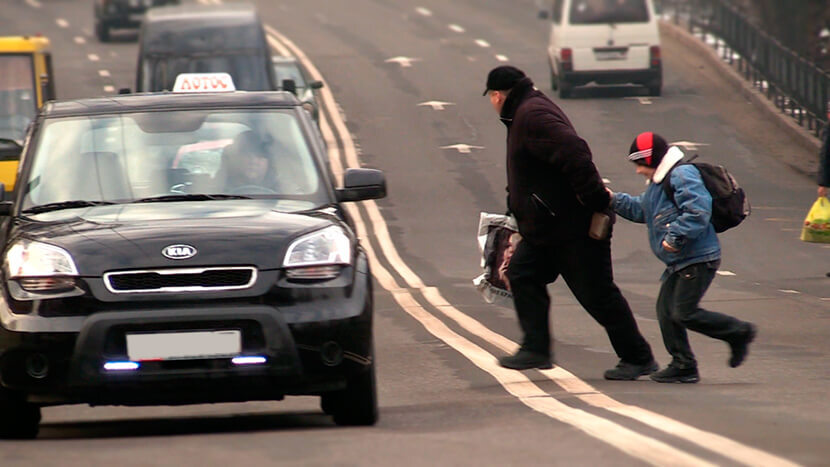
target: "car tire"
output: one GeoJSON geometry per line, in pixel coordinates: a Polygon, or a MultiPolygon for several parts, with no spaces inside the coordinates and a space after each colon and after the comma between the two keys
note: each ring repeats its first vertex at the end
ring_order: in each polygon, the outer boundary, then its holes
{"type": "Polygon", "coordinates": [[[99,20],[95,24],[95,31],[96,35],[100,42],[108,42],[110,39],[110,30],[109,25],[105,22],[99,20]]]}
{"type": "Polygon", "coordinates": [[[573,90],[573,85],[563,80],[558,83],[559,87],[559,98],[564,99],[570,98],[573,90]]]}
{"type": "Polygon", "coordinates": [[[345,389],[337,392],[326,394],[321,397],[321,407],[325,413],[333,415],[334,422],[338,425],[345,426],[367,426],[374,425],[378,419],[378,410],[375,366],[373,362],[368,369],[350,379],[345,389]]]}
{"type": "Polygon", "coordinates": [[[7,391],[0,389],[0,430],[0,439],[32,439],[37,436],[39,429],[39,425],[41,418],[41,411],[39,406],[26,402],[21,397],[7,391]]]}

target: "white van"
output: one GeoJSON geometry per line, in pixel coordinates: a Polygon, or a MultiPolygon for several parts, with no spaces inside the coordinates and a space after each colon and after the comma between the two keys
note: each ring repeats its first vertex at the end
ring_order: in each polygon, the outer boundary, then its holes
{"type": "Polygon", "coordinates": [[[569,98],[574,87],[594,82],[598,84],[637,84],[647,87],[649,95],[660,96],[662,85],[662,70],[659,31],[654,6],[652,0],[553,0],[551,10],[540,12],[542,18],[550,17],[552,21],[548,50],[552,87],[559,92],[561,98],[569,98]]]}

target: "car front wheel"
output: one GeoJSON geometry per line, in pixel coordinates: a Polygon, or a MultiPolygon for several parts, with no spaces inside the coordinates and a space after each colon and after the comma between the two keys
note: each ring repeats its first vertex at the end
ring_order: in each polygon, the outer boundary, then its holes
{"type": "Polygon", "coordinates": [[[335,423],[342,426],[367,426],[374,425],[378,419],[378,410],[375,366],[373,362],[368,369],[350,379],[345,389],[335,392],[322,395],[321,400],[321,407],[325,413],[333,415],[335,423]]]}
{"type": "Polygon", "coordinates": [[[41,417],[40,407],[27,402],[20,396],[0,388],[0,424],[0,439],[34,439],[38,434],[41,417]]]}

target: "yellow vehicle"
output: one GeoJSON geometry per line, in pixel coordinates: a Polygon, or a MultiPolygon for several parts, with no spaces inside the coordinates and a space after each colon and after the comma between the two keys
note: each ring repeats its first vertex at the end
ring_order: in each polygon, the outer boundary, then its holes
{"type": "Polygon", "coordinates": [[[24,36],[0,37],[0,183],[4,183],[6,191],[13,191],[22,146],[28,126],[44,103],[55,98],[54,84],[49,41],[46,37],[24,36]]]}

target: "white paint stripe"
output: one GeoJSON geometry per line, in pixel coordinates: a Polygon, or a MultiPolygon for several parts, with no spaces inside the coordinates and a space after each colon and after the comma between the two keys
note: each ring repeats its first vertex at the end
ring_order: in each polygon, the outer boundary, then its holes
{"type": "Polygon", "coordinates": [[[66,20],[62,18],[59,18],[55,21],[58,26],[62,28],[68,28],[69,26],[69,22],[66,20]]]}
{"type": "Polygon", "coordinates": [[[462,26],[455,24],[451,24],[447,27],[449,27],[449,29],[457,33],[463,33],[466,31],[465,30],[462,26]]]}
{"type": "Polygon", "coordinates": [[[779,289],[779,292],[787,294],[802,294],[799,291],[790,289],[779,289]]]}
{"type": "Polygon", "coordinates": [[[733,272],[726,270],[719,270],[716,272],[718,275],[727,276],[735,276],[737,275],[733,272]]]}
{"type": "MultiPolygon", "coordinates": [[[[598,391],[563,368],[557,367],[541,372],[565,390],[594,406],[604,408],[644,423],[655,429],[682,437],[687,441],[744,464],[753,465],[796,466],[792,462],[713,433],[704,431],[639,407],[622,404],[598,391]]],[[[506,352],[513,353],[519,345],[491,330],[454,307],[444,299],[437,288],[425,286],[421,280],[400,258],[389,234],[385,221],[379,211],[375,202],[370,200],[362,203],[369,215],[368,224],[372,226],[374,235],[387,259],[411,288],[420,289],[425,299],[440,312],[457,323],[464,329],[506,352]]],[[[429,329],[427,322],[432,323],[436,322],[448,332],[443,340],[470,359],[478,366],[498,378],[489,368],[498,373],[504,370],[492,363],[492,358],[484,361],[488,368],[479,364],[482,355],[493,357],[476,346],[481,355],[467,355],[453,344],[466,340],[449,329],[415,302],[415,307],[403,308],[413,316],[416,309],[424,315],[423,325],[429,329]]],[[[392,276],[378,261],[370,241],[364,245],[372,260],[373,274],[380,284],[392,293],[393,297],[400,303],[399,297],[403,292],[411,299],[410,292],[401,289],[392,276]]],[[[333,122],[344,144],[345,158],[349,167],[359,167],[354,142],[338,112],[331,111],[333,122]]],[[[294,51],[295,56],[305,64],[313,79],[323,80],[321,74],[300,49],[274,29],[266,26],[267,30],[294,51]]],[[[322,118],[321,130],[327,138],[333,168],[342,172],[337,146],[326,119],[322,118]]],[[[364,239],[369,234],[355,205],[347,205],[356,221],[359,236],[364,239]]],[[[328,86],[324,87],[321,94],[327,109],[339,109],[328,86]]],[[[560,402],[548,397],[535,397],[531,400],[522,395],[522,402],[532,407],[530,401],[549,399],[556,403],[560,402]]],[[[609,441],[606,433],[602,432],[599,439],[609,441]]],[[[509,371],[510,377],[514,378],[522,373],[509,371]]],[[[665,465],[668,458],[662,458],[657,464],[665,465]]]]}
{"type": "Polygon", "coordinates": [[[94,54],[88,54],[88,59],[91,61],[96,62],[100,60],[100,58],[98,55],[94,54]]]}
{"type": "Polygon", "coordinates": [[[107,70],[99,70],[98,72],[99,76],[106,78],[110,77],[111,76],[109,71],[107,70]]]}
{"type": "Polygon", "coordinates": [[[84,37],[80,36],[77,36],[73,39],[76,44],[82,45],[86,43],[86,39],[84,37]]]}
{"type": "Polygon", "coordinates": [[[506,62],[510,60],[509,59],[507,56],[500,54],[498,54],[494,56],[498,61],[502,62],[506,62]]]}
{"type": "Polygon", "coordinates": [[[420,15],[428,17],[432,16],[432,12],[428,9],[423,7],[418,7],[414,10],[420,15]]]}
{"type": "Polygon", "coordinates": [[[42,5],[39,1],[35,0],[26,0],[26,3],[30,6],[34,8],[40,8],[43,6],[42,5]]]}
{"type": "Polygon", "coordinates": [[[486,41],[482,39],[477,39],[476,38],[475,43],[481,47],[486,48],[490,47],[490,44],[486,41]]]}
{"type": "Polygon", "coordinates": [[[115,87],[111,85],[107,85],[102,89],[107,93],[114,93],[115,91],[115,87]]]}

